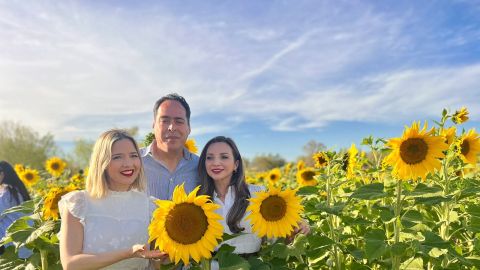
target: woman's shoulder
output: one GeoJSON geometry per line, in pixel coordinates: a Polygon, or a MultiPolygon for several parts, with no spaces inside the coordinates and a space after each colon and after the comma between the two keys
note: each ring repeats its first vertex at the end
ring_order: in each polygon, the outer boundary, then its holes
{"type": "Polygon", "coordinates": [[[63,195],[58,203],[58,207],[60,210],[60,215],[63,215],[63,211],[61,209],[65,208],[74,216],[80,219],[80,222],[85,225],[84,221],[86,208],[85,203],[86,198],[86,194],[87,194],[85,190],[75,190],[63,195]]]}
{"type": "Polygon", "coordinates": [[[75,191],[71,191],[65,194],[61,197],[62,201],[64,198],[65,200],[78,199],[84,199],[86,194],[86,191],[84,190],[73,190],[75,191]]]}

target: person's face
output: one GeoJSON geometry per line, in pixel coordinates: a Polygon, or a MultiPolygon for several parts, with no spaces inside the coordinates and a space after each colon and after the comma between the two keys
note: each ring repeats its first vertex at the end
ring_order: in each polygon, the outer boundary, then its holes
{"type": "Polygon", "coordinates": [[[170,100],[165,100],[159,107],[157,111],[157,115],[153,125],[156,143],[157,147],[164,152],[171,152],[180,151],[184,146],[190,132],[190,128],[188,123],[185,108],[178,101],[170,100]]]}
{"type": "Polygon", "coordinates": [[[122,139],[115,142],[112,146],[112,157],[110,162],[107,168],[107,172],[109,183],[109,189],[116,191],[127,191],[138,176],[140,171],[141,165],[140,158],[138,153],[135,148],[134,144],[128,139],[122,139]]]}
{"type": "Polygon", "coordinates": [[[206,154],[206,158],[205,163],[207,174],[215,181],[225,182],[230,183],[233,172],[237,169],[238,165],[238,160],[234,160],[232,149],[227,143],[221,142],[213,143],[208,147],[206,154]]]}

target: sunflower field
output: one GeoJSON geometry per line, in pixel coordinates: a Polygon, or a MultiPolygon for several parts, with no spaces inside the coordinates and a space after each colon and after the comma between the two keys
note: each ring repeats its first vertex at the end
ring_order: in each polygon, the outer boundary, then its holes
{"type": "MultiPolygon", "coordinates": [[[[221,269],[446,269],[480,269],[480,173],[477,160],[480,150],[480,136],[474,129],[464,130],[461,125],[469,119],[466,107],[454,112],[443,110],[441,117],[431,128],[426,123],[414,122],[395,138],[376,138],[371,136],[359,142],[366,151],[362,151],[354,144],[346,151],[323,151],[312,156],[315,166],[308,167],[305,159],[265,172],[247,172],[248,183],[266,186],[267,190],[252,201],[249,210],[253,213],[250,219],[255,229],[266,238],[258,256],[243,258],[232,253],[233,248],[224,244],[212,258],[218,260],[221,269]],[[311,232],[307,235],[298,234],[294,239],[287,236],[299,215],[309,224],[311,232]],[[282,219],[287,220],[276,227],[267,227],[265,220],[282,219]],[[282,201],[283,207],[268,210],[268,202],[272,205],[282,201]],[[257,205],[262,201],[267,203],[264,209],[257,205]]],[[[61,159],[53,158],[46,163],[45,171],[38,171],[19,165],[15,168],[35,199],[7,211],[21,211],[28,214],[12,224],[3,240],[3,244],[12,243],[0,258],[0,269],[60,269],[57,233],[59,229],[57,202],[62,195],[74,189],[83,189],[84,178],[88,170],[72,173],[61,159]],[[17,258],[18,250],[21,246],[33,250],[33,255],[27,259],[17,258]]],[[[192,203],[192,207],[205,207],[205,199],[181,193],[179,201],[192,203]]],[[[195,257],[190,269],[204,268],[198,263],[203,251],[192,251],[195,257]]],[[[160,236],[165,232],[153,226],[151,231],[160,236]]],[[[168,248],[169,243],[157,242],[158,247],[168,248]]],[[[183,254],[178,260],[189,261],[188,255],[183,254]]],[[[223,235],[224,240],[235,236],[223,235]]],[[[212,213],[208,218],[217,219],[212,213]]]]}

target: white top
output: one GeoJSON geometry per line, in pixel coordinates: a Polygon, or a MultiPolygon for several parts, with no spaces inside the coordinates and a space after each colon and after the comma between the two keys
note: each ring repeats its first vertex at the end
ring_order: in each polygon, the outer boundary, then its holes
{"type": "MultiPolygon", "coordinates": [[[[151,219],[152,212],[156,208],[153,197],[149,197],[144,193],[134,190],[123,192],[110,191],[106,198],[99,199],[91,198],[86,191],[74,191],[64,195],[58,204],[61,214],[62,210],[65,206],[73,216],[79,218],[84,227],[84,232],[83,253],[90,254],[95,254],[110,251],[130,248],[135,244],[147,244],[148,240],[148,226],[151,219]]],[[[116,263],[101,269],[148,269],[149,265],[149,261],[141,258],[130,258],[116,263]]]]}
{"type": "MultiPolygon", "coordinates": [[[[241,235],[226,241],[222,242],[235,247],[234,253],[239,254],[249,253],[253,253],[259,251],[261,246],[261,239],[257,235],[252,232],[252,227],[249,221],[244,218],[250,213],[246,212],[243,218],[239,224],[240,228],[244,228],[241,235]]],[[[227,220],[228,214],[235,200],[235,195],[233,191],[230,185],[225,196],[225,201],[224,203],[218,198],[216,193],[214,191],[214,202],[220,205],[222,207],[215,211],[224,218],[219,222],[222,224],[225,233],[232,234],[228,225],[227,220]]],[[[255,197],[254,193],[259,191],[263,191],[265,188],[261,186],[252,185],[248,185],[251,197],[255,197]]]]}

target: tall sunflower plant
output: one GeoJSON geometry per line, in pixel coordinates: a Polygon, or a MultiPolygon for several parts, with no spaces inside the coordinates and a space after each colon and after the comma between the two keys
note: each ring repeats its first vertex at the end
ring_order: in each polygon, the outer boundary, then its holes
{"type": "MultiPolygon", "coordinates": [[[[406,128],[402,137],[387,140],[386,145],[390,152],[382,161],[382,170],[378,171],[380,183],[372,183],[360,187],[350,196],[357,203],[361,200],[371,202],[369,212],[380,217],[378,220],[384,223],[379,224],[368,215],[362,215],[372,223],[368,223],[370,227],[363,234],[365,255],[371,264],[394,269],[400,269],[410,265],[418,265],[418,269],[458,269],[478,267],[478,250],[475,246],[477,241],[475,234],[479,232],[479,221],[476,217],[480,209],[476,206],[478,202],[479,187],[478,174],[476,178],[464,179],[460,178],[465,167],[464,163],[468,154],[466,150],[475,151],[478,138],[470,130],[460,137],[470,139],[461,149],[462,142],[454,133],[455,128],[446,127],[446,120],[455,118],[444,110],[442,117],[436,128],[431,129],[417,122],[406,128]]],[[[457,117],[454,123],[459,124],[461,120],[466,121],[466,111],[461,109],[462,115],[457,117]]],[[[477,160],[466,166],[476,166],[477,160]]]]}
{"type": "Polygon", "coordinates": [[[27,201],[20,205],[9,209],[5,213],[12,213],[17,212],[22,213],[22,217],[13,222],[7,229],[5,237],[1,241],[0,245],[6,245],[7,247],[4,254],[0,257],[0,269],[62,269],[59,257],[59,246],[57,234],[60,228],[60,220],[58,206],[58,202],[63,195],[71,191],[83,188],[84,184],[85,174],[83,170],[78,173],[71,175],[66,163],[56,158],[47,161],[45,170],[39,171],[27,168],[29,166],[16,166],[17,172],[22,180],[26,185],[33,200],[27,201]],[[58,169],[54,177],[48,166],[58,169]],[[53,166],[51,162],[59,162],[60,167],[53,166]]]}

